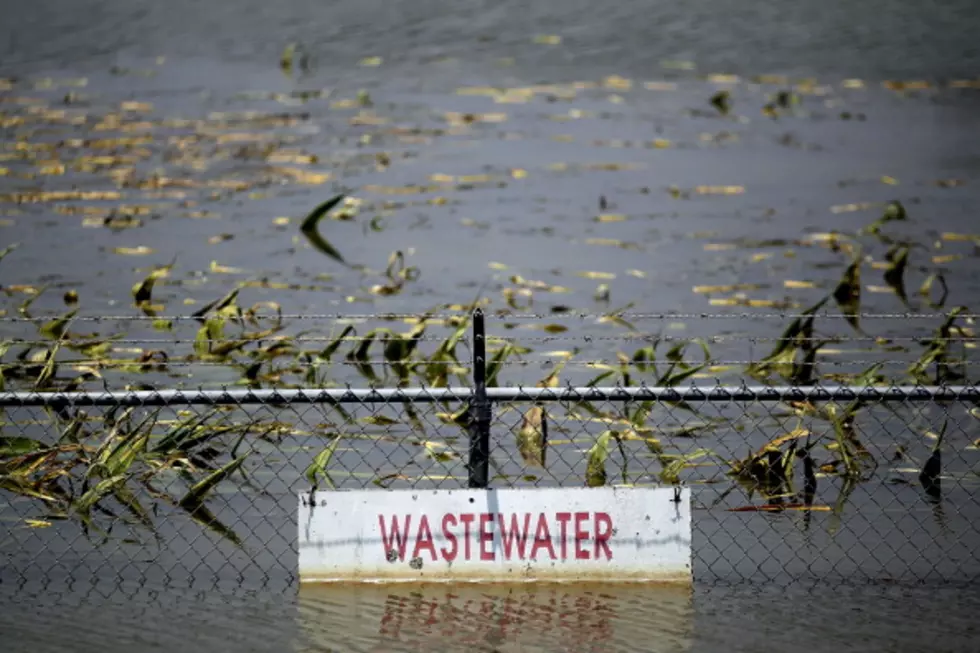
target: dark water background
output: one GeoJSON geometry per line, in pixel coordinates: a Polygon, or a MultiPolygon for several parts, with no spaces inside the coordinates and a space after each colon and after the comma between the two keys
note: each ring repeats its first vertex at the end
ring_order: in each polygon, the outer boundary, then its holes
{"type": "MultiPolygon", "coordinates": [[[[980,8],[969,0],[932,5],[908,1],[694,2],[479,1],[175,2],[52,0],[28,4],[3,2],[0,32],[0,75],[23,78],[28,94],[58,99],[67,89],[33,90],[32,79],[88,77],[84,93],[97,109],[128,100],[152,102],[156,116],[203,117],[214,111],[284,110],[281,102],[246,94],[329,87],[331,99],[307,104],[315,125],[297,128],[299,145],[330,162],[341,186],[424,184],[431,174],[505,176],[513,168],[528,170],[527,183],[458,194],[459,204],[407,207],[379,234],[365,235],[361,224],[338,223],[330,236],[350,258],[381,268],[392,249],[410,247],[423,275],[412,291],[354,310],[422,310],[440,302],[466,302],[489,277],[487,262],[505,262],[513,273],[570,287],[559,301],[593,312],[595,282],[574,276],[579,269],[615,272],[614,304],[633,300],[642,311],[713,311],[690,286],[800,278],[831,282],[840,270],[821,267],[822,255],[805,253],[772,271],[748,264],[745,251],[706,254],[696,232],[710,232],[713,240],[785,238],[865,224],[875,213],[831,213],[831,205],[902,198],[915,219],[907,228],[927,242],[942,232],[980,232],[980,91],[948,89],[948,81],[980,76],[980,8]],[[758,111],[774,88],[735,84],[735,113],[751,117],[750,124],[691,116],[719,86],[700,77],[707,73],[808,77],[833,88],[829,96],[804,96],[805,114],[774,124],[758,111]],[[381,136],[365,149],[356,142],[365,131],[328,104],[369,90],[378,114],[403,127],[446,128],[443,112],[507,112],[507,121],[411,145],[381,136]],[[572,102],[503,104],[454,93],[459,86],[517,86],[602,80],[613,74],[634,80],[633,90],[583,89],[572,102]],[[745,195],[672,201],[664,189],[703,184],[744,185],[745,195]],[[312,60],[309,72],[290,79],[278,69],[279,55],[291,40],[303,43],[312,60]],[[590,222],[601,194],[634,220],[605,226],[590,222]],[[885,80],[928,80],[942,89],[902,95],[880,87],[885,80]],[[610,147],[612,140],[640,142],[662,137],[680,145],[667,150],[610,147]],[[383,148],[394,153],[396,164],[381,172],[357,158],[383,148]],[[734,145],[702,148],[702,133],[738,132],[734,145]],[[638,243],[628,251],[582,244],[591,235],[638,243]],[[600,162],[636,163],[639,169],[608,172],[587,169],[600,162]],[[677,92],[643,90],[642,80],[674,80],[677,92]],[[839,121],[841,110],[866,114],[867,121],[839,121]],[[583,119],[555,121],[572,107],[587,113],[583,119]],[[533,42],[541,34],[562,36],[557,46],[533,42]],[[843,79],[864,79],[865,89],[847,89],[843,79]],[[364,57],[383,57],[379,67],[358,66],[364,57]],[[693,61],[694,70],[680,70],[665,61],[693,61]],[[951,189],[934,181],[954,178],[965,182],[951,189]],[[490,226],[478,230],[460,223],[465,218],[490,226]],[[880,183],[882,174],[900,180],[895,187],[880,183]]],[[[242,582],[240,589],[208,589],[209,577],[235,581],[232,568],[194,566],[200,552],[188,545],[184,562],[199,575],[196,590],[180,592],[162,581],[119,587],[112,579],[139,565],[140,555],[121,549],[87,577],[64,582],[68,568],[34,569],[28,585],[5,581],[0,589],[2,650],[270,650],[668,651],[971,650],[980,595],[970,586],[868,584],[855,587],[719,587],[703,573],[692,595],[631,588],[455,589],[451,600],[441,588],[298,593],[293,585],[242,582]],[[431,622],[431,603],[456,605],[431,622]]],[[[252,300],[275,299],[295,313],[350,312],[344,295],[376,281],[339,270],[271,224],[272,216],[302,216],[328,191],[287,186],[257,202],[231,198],[209,206],[222,220],[186,220],[173,205],[141,229],[116,233],[87,229],[42,205],[25,205],[0,228],[0,247],[19,241],[23,247],[0,266],[5,284],[36,283],[40,277],[80,291],[87,312],[121,313],[133,283],[143,278],[130,257],[114,256],[107,247],[153,245],[152,264],[165,264],[177,253],[187,278],[216,260],[283,282],[331,273],[333,289],[316,295],[255,292],[252,300]],[[212,247],[205,240],[221,231],[236,238],[212,247]]],[[[978,294],[975,255],[950,262],[951,302],[969,304],[978,294]]],[[[228,289],[236,276],[202,275],[202,283],[160,292],[174,312],[181,297],[210,300],[228,289]]],[[[751,531],[790,538],[788,522],[754,517],[738,542],[761,568],[766,556],[751,531]]],[[[686,333],[708,335],[749,326],[690,321],[686,333]]],[[[3,539],[5,573],[24,560],[8,546],[24,537],[11,531],[3,539]]],[[[43,188],[103,187],[104,181],[72,178],[43,188]]],[[[928,545],[903,554],[920,566],[930,567],[928,545]]],[[[869,308],[901,310],[893,298],[868,296],[869,308]]],[[[22,191],[31,184],[0,176],[0,192],[22,191]]],[[[275,581],[292,563],[263,561],[275,581]]],[[[961,566],[974,568],[969,541],[959,551],[961,566]]],[[[880,328],[899,336],[909,325],[892,321],[880,328]]],[[[771,336],[781,326],[770,321],[751,327],[771,336]]],[[[976,513],[975,495],[963,493],[959,503],[976,513]]],[[[38,309],[59,309],[57,297],[43,297],[38,309]]],[[[591,352],[610,356],[599,340],[591,352]]],[[[871,520],[863,530],[887,528],[871,520]]]]}

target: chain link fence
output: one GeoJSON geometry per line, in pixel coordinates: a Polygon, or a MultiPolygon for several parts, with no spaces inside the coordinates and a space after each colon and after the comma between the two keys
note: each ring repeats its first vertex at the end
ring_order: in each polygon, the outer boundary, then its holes
{"type": "Polygon", "coordinates": [[[980,573],[980,390],[972,385],[800,384],[783,386],[703,384],[692,378],[672,385],[562,386],[555,371],[533,387],[496,387],[481,314],[474,319],[472,386],[315,389],[134,390],[122,392],[16,391],[0,392],[0,523],[1,582],[19,586],[92,583],[114,590],[127,585],[257,588],[285,588],[296,582],[296,496],[308,489],[604,486],[684,485],[692,489],[694,575],[697,582],[969,581],[980,573]]]}

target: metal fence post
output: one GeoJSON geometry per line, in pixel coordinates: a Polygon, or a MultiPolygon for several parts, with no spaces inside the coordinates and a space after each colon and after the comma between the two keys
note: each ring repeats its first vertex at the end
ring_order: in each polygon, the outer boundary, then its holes
{"type": "Polygon", "coordinates": [[[469,417],[468,428],[470,440],[468,470],[468,488],[484,489],[488,487],[490,436],[490,428],[492,416],[491,405],[486,393],[486,341],[484,312],[478,307],[473,314],[473,374],[474,384],[469,406],[469,417]]]}

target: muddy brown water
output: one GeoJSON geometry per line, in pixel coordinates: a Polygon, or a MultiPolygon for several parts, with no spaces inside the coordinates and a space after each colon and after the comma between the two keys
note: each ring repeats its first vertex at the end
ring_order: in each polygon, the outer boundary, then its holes
{"type": "MultiPolygon", "coordinates": [[[[417,312],[442,304],[470,302],[484,284],[497,307],[512,275],[568,288],[564,293],[537,292],[526,310],[570,327],[557,337],[491,320],[490,331],[532,346],[527,365],[507,367],[505,381],[531,383],[548,373],[552,352],[580,346],[585,357],[609,360],[624,344],[615,326],[550,313],[556,303],[593,315],[633,302],[633,311],[687,315],[637,323],[641,331],[731,337],[712,346],[717,361],[757,358],[781,329],[780,308],[747,309],[709,303],[734,293],[692,293],[693,285],[759,284],[747,297],[809,305],[837,282],[842,260],[824,248],[799,245],[810,234],[854,230],[879,216],[883,202],[899,198],[912,219],[894,229],[937,249],[951,287],[948,305],[971,305],[978,295],[975,246],[942,234],[979,234],[980,91],[952,83],[980,75],[976,4],[962,0],[935,8],[913,2],[687,3],[488,2],[161,3],[90,0],[22,6],[0,29],[0,77],[18,78],[0,92],[5,156],[20,135],[37,144],[120,136],[103,118],[135,101],[125,120],[155,122],[135,173],[252,184],[240,193],[190,189],[182,196],[124,187],[121,199],[0,203],[0,247],[21,244],[0,266],[3,287],[50,284],[33,306],[40,315],[61,312],[63,291],[77,289],[83,315],[132,315],[130,289],[154,266],[177,260],[174,276],[153,294],[169,314],[183,314],[249,278],[310,286],[303,290],[245,289],[246,303],[273,300],[294,314],[417,312]],[[331,221],[326,234],[348,260],[368,266],[367,274],[343,268],[305,245],[295,226],[314,205],[341,189],[374,206],[351,222],[331,221]],[[331,180],[307,184],[241,149],[269,141],[319,157],[316,165],[281,163],[331,180]],[[97,229],[57,206],[108,211],[122,203],[149,206],[141,227],[97,229]],[[371,296],[390,253],[401,248],[422,274],[392,298],[371,296]],[[772,120],[760,110],[786,83],[751,81],[755,75],[788,75],[801,101],[772,120]],[[277,62],[289,41],[301,42],[310,56],[310,70],[286,77],[277,62]],[[557,85],[533,96],[493,98],[483,87],[524,88],[557,85]],[[707,99],[723,87],[732,93],[732,115],[719,116],[707,99]],[[13,98],[91,117],[76,125],[13,98]],[[177,120],[230,120],[207,137],[177,120]],[[700,186],[741,188],[737,194],[671,195],[700,186]],[[289,123],[256,121],[242,113],[303,114],[289,123]],[[887,81],[930,81],[928,90],[884,88],[887,81]],[[598,222],[600,196],[621,220],[598,222]],[[598,283],[610,285],[610,303],[593,299],[598,283]],[[813,282],[818,288],[784,288],[785,278],[813,282]],[[154,251],[137,257],[112,252],[142,246],[154,251]],[[356,106],[361,89],[370,95],[372,107],[356,106]],[[485,116],[473,124],[457,123],[467,113],[485,116]],[[302,101],[303,92],[323,89],[330,93],[302,101]],[[729,318],[695,319],[701,313],[730,314],[729,318]],[[740,74],[734,83],[708,74],[740,74]]],[[[69,523],[31,531],[22,522],[38,512],[13,499],[1,511],[0,629],[4,651],[85,650],[513,651],[972,650],[977,609],[976,453],[964,447],[978,437],[964,407],[954,407],[960,451],[943,516],[906,485],[861,485],[839,524],[829,515],[746,515],[706,510],[695,512],[695,587],[691,592],[626,586],[296,588],[290,507],[308,451],[290,441],[268,497],[221,495],[216,509],[251,532],[249,554],[236,553],[177,513],[164,520],[165,549],[130,541],[89,548],[69,523]],[[775,582],[782,570],[803,580],[788,586],[775,582]],[[910,571],[924,582],[887,581],[910,571]]],[[[0,194],[117,189],[104,170],[29,177],[46,161],[4,157],[0,194]]],[[[161,334],[142,322],[116,321],[91,327],[186,353],[194,325],[161,334]]],[[[866,429],[884,456],[894,440],[936,425],[933,413],[866,429]]],[[[221,367],[174,367],[165,385],[234,383],[241,372],[221,367]]],[[[857,372],[882,356],[859,341],[825,365],[857,372]]],[[[919,320],[872,321],[874,335],[922,336],[919,320]]],[[[863,309],[888,313],[906,310],[892,294],[866,292],[863,309]]],[[[391,452],[344,451],[347,465],[380,466],[391,452]]],[[[289,332],[329,333],[330,318],[293,321],[289,332]]],[[[2,320],[2,337],[34,337],[24,323],[2,320]]],[[[586,382],[596,371],[569,365],[563,378],[586,382]]],[[[88,142],[76,156],[126,155],[126,147],[96,152],[88,142]]],[[[10,318],[26,296],[14,292],[2,304],[10,318]]],[[[723,448],[742,454],[742,435],[732,432],[723,448]]],[[[914,290],[934,265],[908,271],[914,290]]],[[[710,377],[732,381],[738,372],[721,370],[710,377]]]]}

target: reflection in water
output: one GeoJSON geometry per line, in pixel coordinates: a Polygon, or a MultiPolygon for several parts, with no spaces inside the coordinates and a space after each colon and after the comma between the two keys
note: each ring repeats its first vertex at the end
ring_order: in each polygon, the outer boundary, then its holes
{"type": "Polygon", "coordinates": [[[691,589],[633,583],[610,585],[586,584],[531,584],[325,585],[301,586],[298,599],[300,627],[308,646],[300,650],[398,651],[423,650],[482,652],[539,651],[572,652],[601,651],[688,651],[690,646],[692,611],[691,589]]]}

